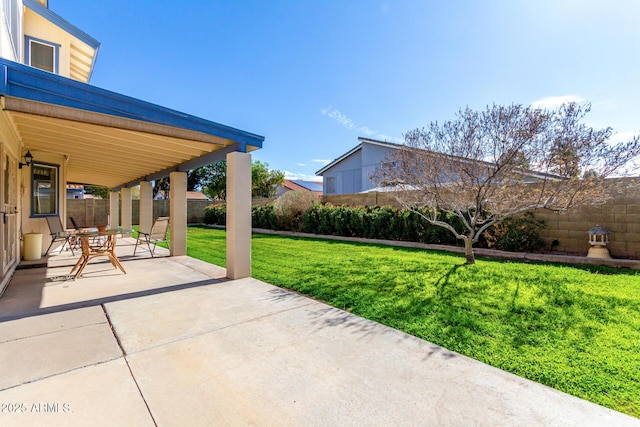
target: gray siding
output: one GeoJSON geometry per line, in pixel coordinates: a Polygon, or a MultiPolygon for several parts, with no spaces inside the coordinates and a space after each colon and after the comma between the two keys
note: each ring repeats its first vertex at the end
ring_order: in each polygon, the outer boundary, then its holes
{"type": "Polygon", "coordinates": [[[370,177],[376,170],[382,162],[386,160],[387,156],[396,151],[394,148],[380,146],[378,145],[363,143],[362,152],[361,183],[362,183],[360,192],[370,190],[376,187],[375,183],[371,181],[370,177]]]}
{"type": "Polygon", "coordinates": [[[324,191],[325,194],[350,194],[360,192],[362,187],[361,172],[361,157],[362,159],[361,150],[359,150],[327,170],[323,174],[324,179],[331,178],[335,178],[335,185],[336,193],[331,193],[327,192],[327,186],[325,186],[324,191]]]}
{"type": "Polygon", "coordinates": [[[360,148],[349,156],[343,159],[322,173],[322,175],[325,181],[324,194],[328,195],[335,194],[353,194],[370,190],[376,187],[375,183],[371,181],[370,177],[387,157],[396,150],[395,148],[364,142],[362,142],[360,148]],[[330,190],[333,188],[333,183],[335,183],[335,192],[330,190]]]}

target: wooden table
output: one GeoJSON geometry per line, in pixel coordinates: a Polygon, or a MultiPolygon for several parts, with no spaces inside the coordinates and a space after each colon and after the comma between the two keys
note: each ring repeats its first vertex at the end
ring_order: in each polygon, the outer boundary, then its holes
{"type": "Polygon", "coordinates": [[[82,232],[76,233],[75,236],[80,239],[82,253],[79,259],[70,272],[71,276],[77,270],[74,277],[74,281],[80,276],[90,259],[100,256],[106,256],[114,267],[119,269],[126,274],[126,271],[115,254],[115,250],[117,238],[117,234],[121,234],[122,230],[112,229],[114,230],[82,232]]]}

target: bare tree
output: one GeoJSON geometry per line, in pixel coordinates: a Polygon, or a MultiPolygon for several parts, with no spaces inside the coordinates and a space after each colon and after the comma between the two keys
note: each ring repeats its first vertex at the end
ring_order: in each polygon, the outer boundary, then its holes
{"type": "Polygon", "coordinates": [[[382,164],[371,178],[380,186],[389,186],[403,206],[417,213],[432,224],[446,228],[465,244],[466,263],[475,263],[473,245],[490,226],[509,217],[540,208],[561,212],[574,206],[602,203],[612,196],[613,190],[605,179],[622,174],[626,165],[640,154],[640,140],[638,136],[625,143],[611,144],[612,128],[596,130],[580,122],[590,110],[590,105],[582,106],[571,102],[555,110],[544,110],[518,105],[487,107],[485,111],[460,110],[455,120],[442,123],[433,122],[426,128],[412,130],[405,135],[405,143],[382,164]],[[456,215],[464,225],[464,230],[457,230],[450,224],[441,220],[441,212],[456,215]],[[429,207],[428,214],[419,208],[429,207]]]}

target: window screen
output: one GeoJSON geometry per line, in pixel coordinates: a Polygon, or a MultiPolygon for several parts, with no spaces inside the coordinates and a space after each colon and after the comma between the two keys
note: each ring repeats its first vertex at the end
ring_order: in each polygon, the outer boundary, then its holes
{"type": "Polygon", "coordinates": [[[49,45],[40,43],[32,40],[30,43],[30,65],[37,68],[51,72],[54,72],[54,68],[55,50],[54,46],[49,45]]]}

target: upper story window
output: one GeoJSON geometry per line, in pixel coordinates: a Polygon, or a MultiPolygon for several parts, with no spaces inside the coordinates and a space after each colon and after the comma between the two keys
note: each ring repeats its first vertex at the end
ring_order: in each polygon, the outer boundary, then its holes
{"type": "Polygon", "coordinates": [[[59,203],[58,184],[58,166],[44,163],[32,162],[32,192],[31,215],[32,217],[57,215],[59,203]]]}
{"type": "Polygon", "coordinates": [[[57,74],[58,72],[58,58],[60,45],[53,43],[25,36],[25,63],[34,67],[57,74]]]}

